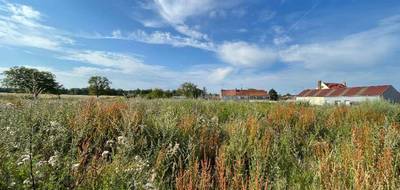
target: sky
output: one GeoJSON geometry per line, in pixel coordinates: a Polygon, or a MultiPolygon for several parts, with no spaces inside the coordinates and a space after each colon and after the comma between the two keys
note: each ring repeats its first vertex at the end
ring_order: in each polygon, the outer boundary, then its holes
{"type": "Polygon", "coordinates": [[[222,1],[198,0],[52,0],[0,0],[0,72],[14,66],[24,66],[52,72],[56,75],[56,79],[67,88],[86,87],[89,76],[98,75],[107,76],[112,82],[112,87],[125,89],[148,88],[174,89],[184,82],[192,82],[201,87],[205,87],[211,92],[217,92],[221,89],[240,88],[275,89],[279,92],[295,94],[306,88],[315,88],[317,80],[332,82],[346,82],[350,86],[359,86],[389,84],[400,90],[400,1],[396,0],[229,0],[222,1]]]}

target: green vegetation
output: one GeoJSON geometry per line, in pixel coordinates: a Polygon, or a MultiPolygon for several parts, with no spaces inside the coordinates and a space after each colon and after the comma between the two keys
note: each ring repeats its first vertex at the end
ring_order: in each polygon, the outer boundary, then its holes
{"type": "MultiPolygon", "coordinates": [[[[187,82],[184,82],[177,91],[182,95],[186,97],[187,98],[196,98],[200,97],[203,93],[203,91],[196,86],[195,84],[187,82]]],[[[205,89],[204,91],[205,94],[205,89]]]]}
{"type": "Polygon", "coordinates": [[[400,106],[383,103],[368,103],[351,107],[314,107],[303,104],[223,102],[193,100],[175,101],[171,100],[111,99],[41,99],[33,101],[16,98],[0,99],[0,176],[0,189],[21,189],[34,187],[38,189],[133,189],[217,189],[400,189],[400,106]]]}
{"type": "Polygon", "coordinates": [[[55,93],[61,87],[55,80],[55,75],[49,72],[44,71],[40,71],[36,69],[23,67],[13,67],[3,73],[6,76],[3,80],[3,85],[25,91],[27,93],[32,94],[35,99],[43,92],[50,92],[55,93]]]}
{"type": "Polygon", "coordinates": [[[275,101],[277,101],[279,98],[279,96],[277,92],[273,89],[272,89],[268,92],[269,96],[269,99],[275,101]]]}
{"type": "Polygon", "coordinates": [[[88,81],[89,85],[88,89],[89,91],[89,95],[95,95],[98,97],[101,95],[105,95],[110,89],[111,81],[109,81],[109,79],[103,76],[92,76],[88,81]]]}

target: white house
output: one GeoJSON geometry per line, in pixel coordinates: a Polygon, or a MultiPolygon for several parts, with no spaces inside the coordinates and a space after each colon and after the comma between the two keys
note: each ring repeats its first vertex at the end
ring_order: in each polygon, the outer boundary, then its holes
{"type": "Polygon", "coordinates": [[[384,100],[395,103],[400,103],[400,94],[393,86],[389,85],[374,86],[356,87],[349,87],[327,88],[320,88],[322,85],[318,85],[317,89],[307,89],[298,94],[295,101],[308,102],[313,105],[336,104],[344,104],[349,105],[365,101],[377,101],[384,100]]]}

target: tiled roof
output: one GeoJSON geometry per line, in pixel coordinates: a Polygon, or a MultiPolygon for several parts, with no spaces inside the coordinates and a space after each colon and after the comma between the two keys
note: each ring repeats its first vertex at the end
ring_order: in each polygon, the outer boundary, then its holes
{"type": "Polygon", "coordinates": [[[344,84],[338,83],[326,83],[324,82],[325,85],[330,89],[347,88],[346,87],[344,84]]]}
{"type": "Polygon", "coordinates": [[[391,85],[383,85],[379,86],[375,86],[357,87],[346,88],[326,89],[307,89],[301,92],[298,96],[299,97],[328,97],[349,96],[376,96],[383,95],[386,91],[392,87],[391,85]]]}
{"type": "Polygon", "coordinates": [[[245,90],[233,89],[235,90],[221,90],[221,95],[224,96],[256,96],[263,97],[268,96],[268,95],[267,91],[263,90],[257,90],[253,89],[245,90]]]}

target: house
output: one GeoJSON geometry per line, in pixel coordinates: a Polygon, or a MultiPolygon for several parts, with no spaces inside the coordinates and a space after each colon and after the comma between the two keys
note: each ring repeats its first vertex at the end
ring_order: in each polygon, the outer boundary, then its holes
{"type": "MultiPolygon", "coordinates": [[[[379,101],[384,100],[395,103],[400,103],[400,94],[393,86],[389,85],[372,86],[356,87],[341,87],[339,88],[336,86],[332,88],[322,88],[322,86],[318,85],[320,88],[314,89],[307,89],[298,94],[295,101],[308,102],[313,105],[336,104],[334,105],[343,104],[350,105],[365,101],[379,101]]],[[[318,84],[323,84],[319,82],[318,82],[318,84]]]]}
{"type": "Polygon", "coordinates": [[[319,81],[318,80],[317,89],[333,89],[346,88],[347,86],[346,82],[340,83],[330,83],[319,81]]]}
{"type": "Polygon", "coordinates": [[[263,90],[249,89],[245,90],[241,89],[226,90],[222,89],[221,92],[221,100],[264,100],[269,98],[268,93],[267,91],[263,90]]]}

